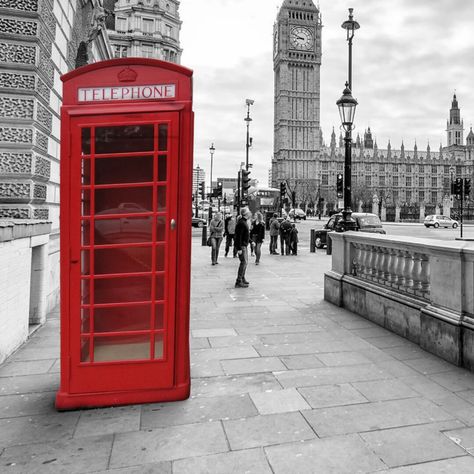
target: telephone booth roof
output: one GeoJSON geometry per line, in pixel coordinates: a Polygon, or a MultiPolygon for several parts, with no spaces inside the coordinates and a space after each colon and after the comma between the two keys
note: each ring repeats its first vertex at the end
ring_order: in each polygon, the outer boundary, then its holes
{"type": "MultiPolygon", "coordinates": [[[[178,101],[190,101],[192,97],[192,77],[193,71],[177,64],[159,60],[146,58],[132,57],[128,58],[114,59],[93,63],[73,70],[60,77],[64,84],[63,95],[63,105],[77,105],[90,102],[109,104],[116,101],[103,96],[98,100],[81,100],[78,92],[80,88],[90,88],[99,87],[103,89],[113,89],[119,86],[122,91],[128,87],[159,85],[161,86],[174,85],[173,96],[167,100],[178,101]]],[[[127,98],[121,97],[120,102],[130,102],[127,98]]],[[[161,99],[167,101],[166,97],[161,99]]],[[[142,99],[147,100],[148,96],[142,99]]]]}

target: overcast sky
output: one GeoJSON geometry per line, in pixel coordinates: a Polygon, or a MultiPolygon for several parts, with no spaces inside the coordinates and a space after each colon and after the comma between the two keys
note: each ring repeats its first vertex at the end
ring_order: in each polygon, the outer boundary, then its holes
{"type": "MultiPolygon", "coordinates": [[[[321,124],[325,142],[329,143],[332,126],[339,133],[339,116],[335,102],[341,95],[347,76],[347,44],[344,30],[339,26],[347,19],[348,7],[354,7],[354,16],[361,26],[354,37],[353,56],[353,94],[359,101],[355,122],[355,135],[370,126],[380,148],[385,148],[389,138],[393,148],[399,148],[403,138],[406,149],[412,149],[416,140],[419,149],[425,149],[429,141],[432,150],[438,150],[440,142],[446,144],[446,124],[453,94],[456,90],[466,135],[474,120],[474,2],[467,0],[351,0],[320,0],[323,25],[321,80],[321,124]]],[[[245,98],[255,99],[255,103],[251,110],[251,134],[254,143],[250,153],[250,161],[255,165],[251,174],[266,186],[273,152],[273,87],[272,30],[282,0],[181,0],[180,13],[183,23],[181,32],[182,64],[194,70],[195,147],[194,163],[206,169],[206,181],[209,180],[210,161],[209,148],[213,141],[215,148],[213,178],[234,176],[245,157],[245,98]]]]}

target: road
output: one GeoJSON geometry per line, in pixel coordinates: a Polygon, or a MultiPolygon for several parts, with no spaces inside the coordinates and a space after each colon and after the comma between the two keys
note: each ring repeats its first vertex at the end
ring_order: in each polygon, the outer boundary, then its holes
{"type": "MultiPolygon", "coordinates": [[[[404,236],[442,240],[453,241],[460,236],[460,229],[444,228],[425,228],[424,224],[401,223],[383,223],[383,226],[386,231],[387,235],[404,236]]],[[[327,221],[327,219],[308,218],[306,221],[297,221],[298,234],[299,240],[299,247],[302,249],[309,249],[310,229],[321,229],[327,221]]],[[[465,225],[463,229],[463,237],[466,238],[474,239],[474,225],[465,225]]],[[[202,229],[193,228],[193,237],[201,236],[202,229]]],[[[266,243],[269,239],[268,234],[266,236],[266,243]]]]}

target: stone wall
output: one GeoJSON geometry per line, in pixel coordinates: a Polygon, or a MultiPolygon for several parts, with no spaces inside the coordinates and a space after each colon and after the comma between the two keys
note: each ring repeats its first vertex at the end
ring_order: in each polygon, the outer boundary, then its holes
{"type": "Polygon", "coordinates": [[[471,343],[474,339],[474,247],[470,242],[449,242],[405,237],[377,236],[357,232],[331,233],[332,247],[332,270],[325,275],[325,300],[346,308],[418,344],[424,349],[458,365],[474,371],[474,347],[471,343]]]}
{"type": "Polygon", "coordinates": [[[46,315],[46,306],[47,296],[46,283],[48,271],[48,247],[51,224],[47,222],[30,221],[18,222],[0,221],[0,296],[1,300],[0,309],[0,364],[27,339],[30,325],[44,322],[46,315]]]}

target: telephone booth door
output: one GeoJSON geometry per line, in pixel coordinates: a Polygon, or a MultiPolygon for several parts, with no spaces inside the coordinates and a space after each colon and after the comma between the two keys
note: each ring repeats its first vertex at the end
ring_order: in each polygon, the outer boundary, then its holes
{"type": "Polygon", "coordinates": [[[193,115],[192,108],[192,71],[175,64],[146,58],[124,58],[95,63],[76,69],[61,77],[64,83],[61,113],[61,210],[60,220],[61,258],[61,384],[56,396],[56,408],[63,409],[178,400],[188,398],[190,390],[189,333],[193,115]]]}
{"type": "Polygon", "coordinates": [[[72,119],[71,136],[73,144],[71,158],[72,175],[82,177],[71,182],[71,276],[71,322],[77,325],[71,333],[81,335],[71,340],[71,393],[170,388],[173,384],[176,276],[176,252],[177,186],[169,186],[177,181],[179,121],[177,113],[137,114],[83,117],[72,119]]]}

